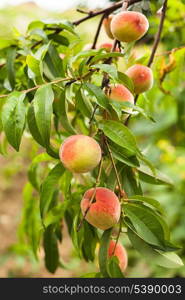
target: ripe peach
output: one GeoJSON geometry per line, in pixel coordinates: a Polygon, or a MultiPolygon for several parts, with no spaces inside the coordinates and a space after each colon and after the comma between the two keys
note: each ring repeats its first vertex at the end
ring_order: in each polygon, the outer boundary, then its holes
{"type": "Polygon", "coordinates": [[[114,39],[114,37],[111,31],[110,26],[113,16],[114,15],[110,15],[104,19],[103,22],[104,28],[108,37],[111,39],[114,39]]]}
{"type": "MultiPolygon", "coordinates": [[[[114,87],[112,84],[111,89],[111,91],[109,95],[108,95],[110,99],[120,102],[123,102],[123,107],[125,101],[130,102],[132,104],[134,104],[134,97],[130,91],[123,85],[121,84],[116,84],[114,87]]],[[[129,108],[125,110],[129,112],[133,110],[129,108]]]]}
{"type": "MultiPolygon", "coordinates": [[[[105,49],[106,52],[111,52],[113,45],[112,43],[102,43],[104,44],[100,44],[98,47],[98,49],[105,49]]],[[[120,52],[119,48],[117,46],[116,49],[115,48],[114,52],[120,52]]]]}
{"type": "Polygon", "coordinates": [[[62,60],[63,59],[65,58],[65,54],[61,53],[60,52],[59,56],[62,60]]]}
{"type": "Polygon", "coordinates": [[[61,146],[59,152],[60,159],[66,168],[73,172],[78,173],[85,173],[90,171],[96,167],[100,161],[101,159],[101,149],[98,143],[92,138],[91,137],[79,134],[80,135],[73,135],[67,138],[61,146]]]}
{"type": "Polygon", "coordinates": [[[123,273],[127,267],[128,261],[127,253],[125,248],[123,247],[121,243],[117,243],[117,246],[116,243],[116,241],[111,240],[109,246],[108,253],[108,257],[116,256],[117,257],[119,262],[119,266],[122,271],[123,273]],[[115,249],[115,251],[114,252],[114,247],[115,249]],[[116,248],[115,247],[115,246],[116,244],[116,248]]]}
{"type": "Polygon", "coordinates": [[[114,192],[109,189],[101,187],[97,187],[99,188],[93,188],[86,191],[81,202],[81,206],[82,214],[84,215],[86,211],[89,206],[90,205],[90,207],[85,218],[90,224],[100,229],[105,230],[112,227],[113,226],[118,223],[120,216],[120,211],[121,209],[119,200],[115,194],[114,192]],[[94,194],[94,198],[95,202],[93,201],[91,205],[90,204],[92,198],[94,194]]]}
{"type": "Polygon", "coordinates": [[[132,42],[137,40],[141,38],[147,31],[149,27],[149,24],[147,18],[142,13],[131,11],[126,11],[118,14],[114,16],[111,22],[111,31],[114,37],[118,40],[124,42],[132,42]]]}
{"type": "Polygon", "coordinates": [[[151,88],[153,84],[153,74],[151,69],[143,65],[137,64],[132,66],[126,71],[126,73],[132,80],[134,84],[134,92],[137,94],[143,93],[151,88]]]}

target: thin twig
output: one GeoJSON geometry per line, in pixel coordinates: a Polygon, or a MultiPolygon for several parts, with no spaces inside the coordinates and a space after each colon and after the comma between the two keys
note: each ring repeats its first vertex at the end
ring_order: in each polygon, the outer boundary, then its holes
{"type": "Polygon", "coordinates": [[[161,35],[163,28],[165,17],[166,16],[167,4],[168,0],[165,0],[164,4],[163,5],[161,17],[158,31],[155,38],[154,43],[151,54],[149,61],[147,65],[149,68],[152,65],[155,55],[157,49],[161,38],[161,35]]]}
{"type": "Polygon", "coordinates": [[[81,13],[84,14],[88,14],[88,15],[92,12],[85,11],[81,9],[76,9],[76,11],[81,13]]]}
{"type": "Polygon", "coordinates": [[[107,14],[105,14],[107,13],[103,14],[101,18],[98,26],[97,29],[94,39],[92,46],[92,49],[95,49],[96,47],[97,42],[101,29],[103,22],[107,14]]]}
{"type": "Polygon", "coordinates": [[[99,184],[100,179],[102,170],[103,160],[102,158],[99,164],[99,167],[98,174],[94,188],[94,190],[89,202],[89,205],[85,211],[81,220],[77,228],[77,233],[80,230],[86,217],[89,210],[94,200],[96,194],[96,190],[99,184]]]}
{"type": "MultiPolygon", "coordinates": [[[[36,90],[41,87],[47,85],[51,84],[55,84],[65,81],[71,80],[71,78],[63,78],[59,79],[49,82],[35,86],[31,88],[24,90],[22,90],[19,92],[26,93],[36,90]]],[[[0,95],[0,98],[4,98],[10,95],[8,94],[2,94],[4,95],[0,95]]]]}

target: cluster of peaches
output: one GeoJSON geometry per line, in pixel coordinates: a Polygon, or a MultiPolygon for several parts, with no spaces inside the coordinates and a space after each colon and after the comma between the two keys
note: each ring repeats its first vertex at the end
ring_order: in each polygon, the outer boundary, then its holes
{"type": "MultiPolygon", "coordinates": [[[[96,188],[92,188],[86,191],[81,202],[81,207],[82,213],[87,221],[93,226],[102,230],[106,230],[114,226],[119,222],[121,211],[120,201],[115,193],[109,189],[102,187],[98,187],[96,188]]],[[[85,173],[91,171],[101,162],[102,152],[100,147],[96,140],[91,137],[79,134],[68,137],[61,146],[59,154],[61,161],[66,168],[72,172],[77,173],[85,173]]],[[[117,14],[108,16],[104,21],[105,30],[110,38],[119,40],[121,42],[132,42],[138,40],[147,32],[149,26],[148,21],[144,15],[138,12],[125,11],[117,14]]],[[[150,89],[153,83],[153,77],[151,69],[142,65],[134,65],[125,72],[132,79],[134,86],[134,93],[137,95],[150,89]]],[[[118,84],[120,85],[111,86],[111,91],[109,95],[109,98],[119,102],[126,101],[130,102],[134,105],[134,96],[124,85],[118,84]]],[[[121,244],[111,240],[108,251],[108,256],[110,257],[114,255],[118,258],[120,268],[123,272],[127,266],[127,254],[125,249],[121,244]]]]}

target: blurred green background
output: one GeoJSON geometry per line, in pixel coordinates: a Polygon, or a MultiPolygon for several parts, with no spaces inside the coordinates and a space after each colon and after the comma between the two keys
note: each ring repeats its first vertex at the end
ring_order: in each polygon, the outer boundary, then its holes
{"type": "MultiPolygon", "coordinates": [[[[170,0],[161,43],[152,68],[154,72],[155,82],[153,89],[140,97],[138,104],[149,112],[157,123],[153,123],[138,115],[130,121],[130,126],[137,138],[140,147],[157,168],[170,177],[174,183],[173,187],[148,184],[142,184],[146,195],[156,198],[164,207],[166,218],[172,233],[172,240],[183,248],[178,252],[185,264],[185,47],[185,4],[179,0],[175,1],[170,0]],[[161,85],[159,78],[167,65],[169,71],[161,85]],[[180,48],[171,53],[167,52],[174,48],[180,48]]],[[[98,263],[85,263],[77,257],[66,230],[60,250],[64,268],[58,269],[54,275],[49,274],[44,268],[42,248],[40,252],[41,261],[37,262],[27,248],[21,247],[18,242],[19,230],[19,225],[21,218],[21,209],[23,204],[22,191],[27,179],[27,168],[38,149],[36,144],[32,141],[30,137],[25,135],[19,154],[9,147],[6,156],[0,156],[0,264],[0,277],[77,277],[85,273],[95,272],[98,268],[98,263]]],[[[29,22],[36,19],[55,18],[61,18],[75,20],[83,16],[74,9],[64,12],[51,12],[40,8],[30,2],[30,3],[0,9],[0,64],[1,62],[1,52],[12,38],[24,35],[29,22]]],[[[185,277],[185,267],[177,269],[166,269],[145,261],[130,245],[125,235],[123,242],[128,250],[129,266],[125,276],[130,277],[185,277]]],[[[161,6],[152,1],[152,14],[149,18],[150,24],[150,31],[146,38],[137,44],[128,60],[121,58],[118,67],[123,71],[131,62],[131,57],[147,59],[150,53],[154,34],[158,28],[159,18],[156,13],[161,6]]],[[[78,46],[80,50],[87,43],[91,42],[97,26],[98,17],[80,25],[76,30],[80,35],[78,46]]],[[[108,41],[105,32],[102,30],[98,43],[108,41]]],[[[2,153],[6,147],[4,136],[0,136],[2,153]]]]}

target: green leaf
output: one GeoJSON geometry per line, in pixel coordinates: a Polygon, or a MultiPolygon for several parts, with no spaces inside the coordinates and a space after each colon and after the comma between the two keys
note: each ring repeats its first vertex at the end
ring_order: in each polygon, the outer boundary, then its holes
{"type": "Polygon", "coordinates": [[[95,257],[95,252],[98,240],[97,231],[96,229],[85,221],[84,220],[83,226],[84,232],[83,234],[84,238],[82,246],[82,249],[83,255],[86,261],[94,261],[95,257]],[[90,243],[88,242],[91,241],[90,243]]]}
{"type": "Polygon", "coordinates": [[[51,80],[55,80],[58,77],[63,77],[64,75],[63,65],[62,60],[59,55],[55,47],[51,44],[50,44],[48,48],[48,50],[44,57],[43,62],[43,71],[46,77],[51,80]]]}
{"type": "Polygon", "coordinates": [[[80,88],[76,93],[76,105],[78,109],[79,109],[82,114],[83,115],[89,118],[91,118],[93,111],[93,107],[89,100],[87,98],[85,99],[84,95],[82,93],[82,89],[80,88]]]}
{"type": "Polygon", "coordinates": [[[44,240],[43,240],[45,255],[45,265],[49,272],[54,273],[55,273],[56,270],[59,264],[59,253],[58,248],[56,235],[54,231],[54,229],[52,225],[51,225],[45,230],[44,235],[44,240]]]}
{"type": "Polygon", "coordinates": [[[111,278],[124,278],[124,276],[119,266],[119,261],[117,257],[115,256],[111,256],[113,257],[109,258],[108,263],[108,272],[111,278]]]}
{"type": "Polygon", "coordinates": [[[162,225],[158,218],[159,217],[150,211],[145,207],[140,205],[132,204],[128,203],[128,204],[124,206],[124,210],[125,214],[130,220],[139,236],[148,243],[155,246],[159,247],[159,249],[165,250],[165,233],[162,225]]]}
{"type": "Polygon", "coordinates": [[[94,49],[89,49],[91,50],[85,50],[80,52],[71,59],[70,64],[72,66],[80,59],[85,58],[84,62],[85,60],[86,62],[86,58],[92,57],[96,56],[98,52],[101,52],[94,49]]]}
{"type": "Polygon", "coordinates": [[[29,107],[27,117],[28,126],[31,134],[37,143],[44,147],[45,147],[45,144],[39,131],[36,121],[34,109],[33,102],[29,107]]]}
{"type": "Polygon", "coordinates": [[[102,121],[99,125],[99,127],[109,139],[110,139],[116,144],[130,151],[131,155],[130,156],[137,154],[139,150],[138,150],[135,139],[133,135],[129,129],[124,125],[119,122],[110,120],[105,120],[107,121],[102,121]]]}
{"type": "Polygon", "coordinates": [[[134,86],[133,82],[130,77],[129,77],[124,73],[118,71],[118,82],[122,84],[128,88],[133,94],[134,92],[134,86]]]}
{"type": "Polygon", "coordinates": [[[105,230],[102,236],[100,241],[99,258],[99,262],[100,270],[102,274],[105,278],[109,277],[108,270],[108,250],[111,236],[112,230],[112,228],[105,230]]]}
{"type": "Polygon", "coordinates": [[[90,83],[85,83],[84,86],[88,91],[88,92],[96,98],[98,104],[103,108],[107,110],[109,109],[109,101],[107,97],[104,93],[101,88],[97,86],[90,83]]]}
{"type": "Polygon", "coordinates": [[[68,121],[67,109],[68,111],[68,106],[66,94],[66,90],[65,90],[63,91],[62,91],[59,98],[58,107],[58,112],[56,112],[58,115],[60,119],[61,124],[65,130],[69,133],[74,134],[76,134],[76,132],[74,128],[72,126],[69,120],[68,121]]]}
{"type": "Polygon", "coordinates": [[[138,167],[139,165],[139,163],[136,157],[137,156],[130,156],[130,153],[126,150],[112,142],[109,146],[110,146],[112,153],[114,157],[115,158],[121,162],[122,162],[127,165],[133,167],[138,167]]]}
{"type": "Polygon", "coordinates": [[[38,129],[43,141],[46,148],[49,146],[50,142],[51,119],[51,118],[53,110],[52,104],[54,99],[54,96],[51,85],[46,85],[41,87],[36,91],[33,102],[35,114],[35,118],[38,129]]]}
{"type": "Polygon", "coordinates": [[[24,188],[23,193],[23,202],[24,200],[21,221],[18,228],[18,233],[19,243],[24,244],[24,245],[29,244],[29,249],[31,248],[36,259],[38,259],[37,254],[38,248],[40,245],[40,240],[42,232],[42,226],[39,211],[39,207],[37,199],[33,197],[33,188],[30,183],[27,183],[24,188]]]}
{"type": "Polygon", "coordinates": [[[16,151],[19,151],[19,149],[25,125],[26,115],[25,95],[26,96],[24,93],[17,92],[13,92],[7,99],[2,111],[2,122],[3,126],[8,142],[13,146],[16,151]]]}
{"type": "Polygon", "coordinates": [[[46,215],[44,219],[44,223],[45,227],[47,227],[52,224],[59,223],[62,219],[64,215],[66,209],[69,203],[70,202],[65,201],[60,204],[57,204],[59,205],[53,207],[46,215]]]}
{"type": "Polygon", "coordinates": [[[141,253],[142,257],[148,261],[150,263],[151,263],[167,268],[175,268],[183,266],[183,262],[182,261],[178,255],[172,252],[166,253],[164,253],[154,249],[140,238],[134,232],[128,228],[128,236],[133,246],[137,251],[141,253]]]}
{"type": "Polygon", "coordinates": [[[35,82],[42,83],[43,81],[41,69],[41,64],[40,60],[36,59],[34,56],[29,54],[26,59],[26,62],[30,70],[32,71],[30,75],[30,73],[28,69],[28,74],[31,79],[35,79],[37,81],[35,82]]]}
{"type": "Polygon", "coordinates": [[[63,29],[70,32],[71,33],[75,35],[77,35],[76,31],[75,33],[73,22],[72,24],[70,21],[63,19],[64,20],[58,19],[54,20],[44,20],[43,23],[48,26],[51,27],[52,24],[52,27],[57,29],[58,28],[63,29]]]}
{"type": "Polygon", "coordinates": [[[92,58],[91,63],[92,64],[95,62],[106,59],[113,57],[111,58],[124,57],[124,54],[123,54],[119,52],[112,52],[110,53],[102,53],[98,54],[92,58]]]}
{"type": "Polygon", "coordinates": [[[151,169],[146,166],[142,165],[138,168],[137,169],[139,173],[139,178],[143,181],[151,184],[160,185],[162,184],[173,185],[173,183],[170,178],[163,174],[159,171],[155,169],[155,171],[156,175],[153,174],[151,170],[151,169]]]}
{"type": "Polygon", "coordinates": [[[61,45],[68,46],[69,44],[69,40],[65,37],[61,35],[57,34],[49,34],[48,37],[49,39],[54,41],[61,45]]]}
{"type": "Polygon", "coordinates": [[[156,200],[152,198],[148,197],[146,197],[139,195],[135,195],[131,197],[133,198],[128,200],[138,200],[142,202],[144,202],[155,208],[161,213],[163,214],[164,213],[164,209],[162,208],[160,203],[156,200]]]}
{"type": "Polygon", "coordinates": [[[39,190],[40,186],[40,181],[37,174],[39,164],[42,162],[51,161],[54,159],[46,153],[42,153],[38,155],[33,159],[33,160],[28,170],[28,177],[30,182],[36,190],[39,190]]]}
{"type": "Polygon", "coordinates": [[[116,67],[114,65],[106,64],[94,64],[96,65],[92,65],[91,68],[99,69],[104,72],[108,74],[109,74],[109,76],[116,80],[118,79],[118,73],[116,67]]]}
{"type": "Polygon", "coordinates": [[[16,56],[16,49],[14,46],[13,48],[9,48],[7,55],[7,61],[6,66],[7,68],[8,80],[12,91],[14,89],[15,85],[15,71],[14,64],[16,56]]]}
{"type": "Polygon", "coordinates": [[[84,230],[77,231],[78,226],[79,222],[80,210],[79,213],[78,213],[74,216],[73,214],[72,218],[73,218],[72,222],[71,235],[72,241],[76,251],[80,258],[81,256],[82,258],[82,246],[84,238],[84,230]]]}
{"type": "Polygon", "coordinates": [[[49,173],[48,175],[43,182],[41,187],[40,196],[40,208],[41,216],[43,219],[43,217],[47,212],[52,199],[54,193],[61,177],[65,171],[65,169],[61,163],[58,163],[49,173]]]}
{"type": "Polygon", "coordinates": [[[137,194],[142,195],[142,189],[139,181],[136,175],[136,174],[132,168],[128,167],[125,166],[122,170],[121,173],[122,184],[125,191],[128,196],[131,197],[133,195],[137,194]]]}

